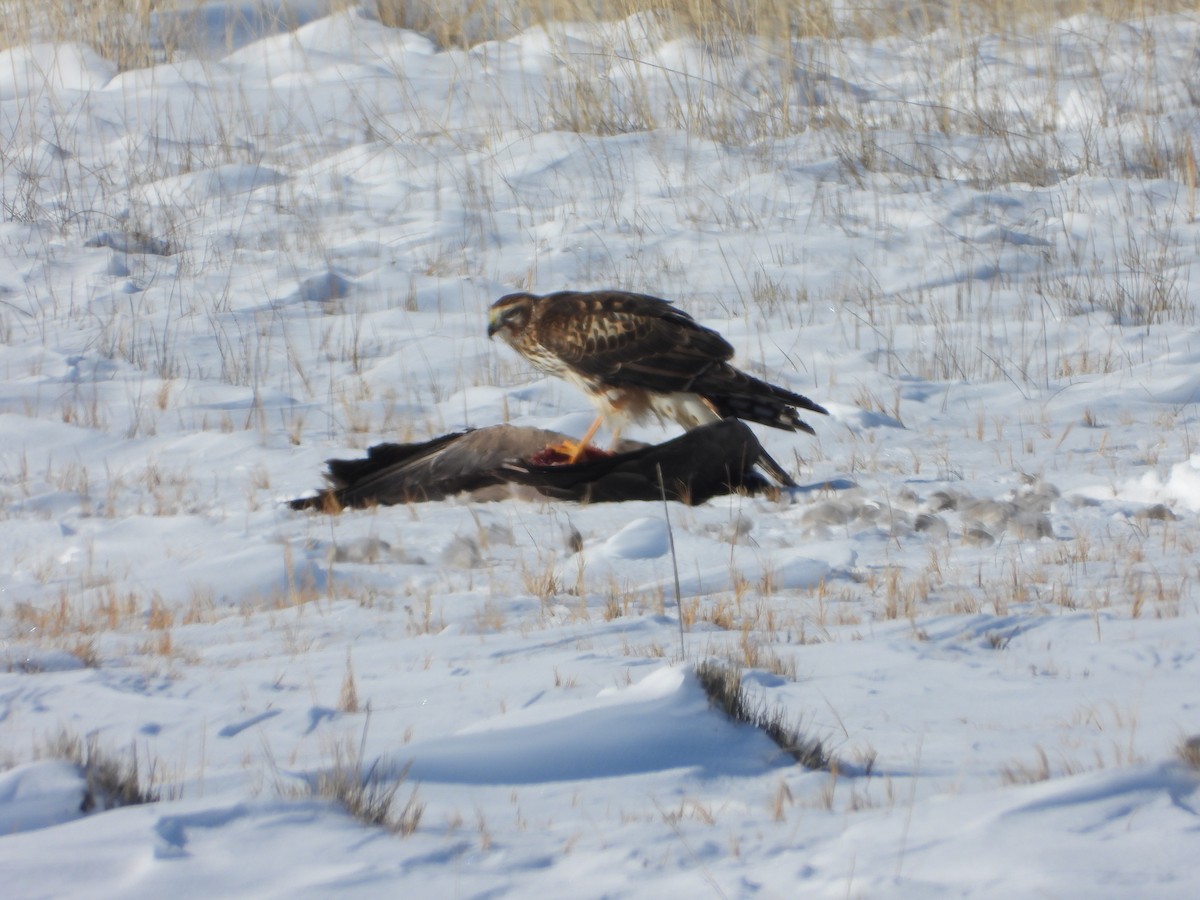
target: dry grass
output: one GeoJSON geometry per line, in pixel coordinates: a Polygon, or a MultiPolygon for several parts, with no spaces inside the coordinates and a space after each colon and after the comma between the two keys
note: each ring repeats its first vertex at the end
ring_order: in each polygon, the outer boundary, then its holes
{"type": "Polygon", "coordinates": [[[172,609],[156,591],[147,598],[136,591],[119,589],[109,579],[92,585],[84,577],[80,589],[61,588],[55,600],[45,605],[18,603],[12,608],[13,638],[27,645],[64,650],[77,658],[87,667],[99,667],[104,659],[96,640],[105,635],[145,634],[137,650],[143,655],[178,660],[191,658],[174,641],[172,629],[178,624],[186,625],[212,621],[215,617],[210,593],[198,589],[187,604],[179,609],[172,609]]]}
{"type": "Polygon", "coordinates": [[[382,828],[391,833],[407,837],[417,829],[424,811],[424,804],[418,801],[415,788],[397,810],[396,796],[406,780],[407,771],[397,776],[389,777],[381,776],[373,765],[365,774],[361,771],[359,758],[337,755],[333,769],[319,775],[313,792],[317,796],[334,801],[344,808],[348,814],[364,825],[382,828]]]}
{"type": "Polygon", "coordinates": [[[1200,735],[1193,735],[1181,740],[1177,750],[1177,755],[1186,765],[1195,770],[1200,771],[1200,735]]]}
{"type": "Polygon", "coordinates": [[[101,2],[80,4],[19,2],[7,5],[3,29],[0,33],[0,43],[4,48],[41,39],[49,39],[56,42],[79,41],[86,43],[102,56],[111,60],[122,69],[141,68],[166,55],[166,48],[156,49],[150,27],[151,0],[101,0],[101,2]]]}
{"type": "Polygon", "coordinates": [[[98,735],[90,734],[85,741],[78,735],[65,730],[45,743],[39,756],[68,760],[79,767],[85,779],[86,787],[80,810],[84,813],[155,802],[160,799],[160,793],[154,786],[156,767],[151,763],[144,783],[140,774],[136,744],[131,744],[129,756],[125,757],[114,754],[100,746],[98,735]]]}
{"type": "Polygon", "coordinates": [[[360,712],[360,704],[356,678],[351,655],[348,649],[347,654],[345,674],[341,685],[337,707],[339,711],[350,714],[360,712]]]}
{"type": "Polygon", "coordinates": [[[1008,785],[1020,785],[1037,783],[1049,780],[1053,775],[1049,759],[1045,750],[1039,744],[1035,749],[1035,760],[1031,763],[1017,762],[1001,767],[1000,771],[1002,783],[1008,785]]]}
{"type": "Polygon", "coordinates": [[[316,797],[335,802],[354,818],[366,826],[382,828],[390,833],[408,837],[417,830],[424,812],[424,804],[418,800],[415,787],[402,804],[397,802],[397,794],[407,781],[408,767],[397,773],[383,773],[375,761],[364,772],[363,763],[370,712],[368,708],[361,738],[357,744],[348,740],[337,741],[332,748],[332,764],[298,790],[293,787],[281,788],[281,792],[293,798],[316,797]]]}
{"type": "MultiPolygon", "coordinates": [[[[1071,16],[1087,13],[1116,20],[1193,9],[1188,0],[1057,0],[1053,2],[978,0],[899,0],[886,4],[859,2],[838,5],[838,16],[829,0],[626,0],[597,5],[587,0],[512,0],[496,3],[479,0],[368,0],[361,6],[385,25],[422,32],[443,49],[470,47],[486,41],[509,38],[521,28],[559,23],[620,22],[635,17],[652,20],[665,36],[694,38],[717,50],[733,41],[818,38],[871,40],[900,34],[913,37],[948,28],[963,34],[983,32],[1008,34],[1025,29],[1035,29],[1071,16]]],[[[85,43],[123,71],[195,54],[203,28],[203,10],[167,0],[99,0],[84,4],[44,4],[28,0],[7,4],[5,20],[0,30],[0,50],[38,40],[85,43]]],[[[225,47],[233,50],[240,31],[269,25],[280,31],[297,26],[264,4],[260,9],[247,8],[245,21],[235,15],[226,24],[225,47]]],[[[572,82],[586,88],[586,79],[572,82]]],[[[345,7],[360,5],[344,0],[345,7]]]]}
{"type": "Polygon", "coordinates": [[[695,666],[695,673],[711,704],[719,709],[734,721],[749,724],[761,730],[778,746],[794,758],[800,765],[810,769],[828,769],[832,759],[825,750],[821,740],[805,735],[800,727],[789,720],[786,711],[780,707],[770,709],[763,703],[752,700],[744,690],[740,668],[712,660],[707,660],[695,666]]]}
{"type": "Polygon", "coordinates": [[[1132,3],[1115,0],[1057,0],[1047,3],[1024,0],[1005,4],[992,0],[900,0],[884,4],[857,2],[835,4],[822,0],[619,0],[598,5],[584,0],[512,0],[503,4],[479,0],[375,0],[378,19],[390,27],[403,27],[424,33],[442,48],[466,47],[489,40],[502,39],[523,27],[569,22],[620,22],[632,16],[652,16],[667,35],[693,37],[715,46],[732,38],[856,38],[870,40],[898,34],[913,36],[948,27],[960,32],[987,31],[1005,34],[1021,28],[1036,27],[1071,16],[1089,14],[1113,19],[1144,16],[1191,9],[1187,0],[1142,0],[1132,3]]]}

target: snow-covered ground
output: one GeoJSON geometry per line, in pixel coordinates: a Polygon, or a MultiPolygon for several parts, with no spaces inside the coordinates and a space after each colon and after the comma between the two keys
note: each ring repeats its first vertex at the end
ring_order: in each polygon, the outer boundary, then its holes
{"type": "Polygon", "coordinates": [[[4,897],[797,896],[1192,897],[1200,880],[1200,775],[1177,750],[1200,726],[1200,421],[1199,20],[1194,14],[1121,23],[1079,18],[1021,37],[939,31],[877,39],[707,45],[661,32],[649,16],[598,27],[529,28],[506,39],[453,50],[350,11],[145,70],[121,72],[83,46],[45,44],[0,52],[0,573],[0,868],[4,897]],[[687,627],[682,648],[663,505],[452,501],[326,516],[292,512],[281,502],[318,487],[324,459],[502,420],[582,432],[592,415],[584,398],[485,339],[486,307],[504,292],[623,286],[668,297],[732,340],[739,365],[827,405],[816,439],[758,428],[762,441],[804,487],[779,499],[734,497],[669,509],[687,627]],[[691,667],[707,657],[741,664],[749,693],[827,746],[834,771],[803,770],[763,735],[710,709],[691,667]],[[308,787],[353,758],[424,809],[410,836],[365,826],[308,787]],[[136,763],[160,802],[83,814],[81,771],[48,750],[66,734],[136,763]]]}

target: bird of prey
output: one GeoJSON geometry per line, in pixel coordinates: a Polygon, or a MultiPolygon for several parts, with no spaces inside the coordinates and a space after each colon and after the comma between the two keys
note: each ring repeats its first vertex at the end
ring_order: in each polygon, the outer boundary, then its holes
{"type": "Polygon", "coordinates": [[[600,414],[570,453],[575,463],[602,423],[607,422],[615,440],[623,425],[654,414],[662,421],[675,421],[687,430],[730,417],[792,431],[815,432],[797,413],[797,408],[826,415],[828,411],[808,398],[742,372],[729,364],[734,348],[715,331],[705,327],[666,300],[644,294],[609,290],[590,292],[563,291],[542,296],[523,292],[506,295],[491,305],[488,337],[499,336],[543,372],[561,377],[585,391],[600,414]]]}

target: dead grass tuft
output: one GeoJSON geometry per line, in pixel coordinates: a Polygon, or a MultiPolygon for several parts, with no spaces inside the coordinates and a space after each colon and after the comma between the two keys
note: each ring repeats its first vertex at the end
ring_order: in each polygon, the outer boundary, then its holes
{"type": "Polygon", "coordinates": [[[1189,736],[1181,741],[1177,749],[1177,755],[1185,764],[1191,768],[1200,772],[1200,734],[1189,736]]]}
{"type": "MultiPolygon", "coordinates": [[[[129,757],[118,756],[100,746],[97,733],[90,734],[85,741],[75,734],[65,730],[45,743],[41,756],[66,760],[78,766],[85,778],[86,788],[80,808],[82,812],[98,812],[121,807],[157,802],[161,798],[158,791],[141,783],[136,745],[131,743],[129,757]]],[[[152,763],[149,770],[148,781],[153,784],[155,768],[152,763]]]]}
{"type": "Polygon", "coordinates": [[[1038,783],[1049,780],[1053,775],[1048,756],[1044,748],[1039,745],[1035,749],[1035,759],[1033,763],[1018,762],[1002,767],[1000,771],[1002,783],[1006,785],[1022,785],[1038,783]]]}
{"type": "Polygon", "coordinates": [[[364,772],[362,767],[370,712],[368,708],[361,738],[357,746],[348,741],[340,741],[333,745],[333,765],[319,773],[299,791],[299,796],[317,797],[335,802],[360,823],[406,837],[414,833],[419,826],[425,807],[418,799],[415,786],[402,804],[397,805],[396,796],[407,781],[409,767],[405,766],[399,773],[381,773],[377,760],[364,772]]]}
{"type": "Polygon", "coordinates": [[[356,679],[350,652],[348,650],[347,654],[345,674],[340,689],[337,709],[342,712],[351,714],[359,712],[360,705],[356,679]]]}
{"type": "Polygon", "coordinates": [[[695,673],[710,702],[734,721],[749,724],[761,730],[778,746],[806,768],[817,770],[830,768],[832,760],[825,750],[821,740],[805,735],[799,725],[790,721],[785,710],[780,705],[769,709],[764,702],[756,702],[748,696],[743,686],[741,669],[715,660],[707,660],[695,666],[695,673]]]}

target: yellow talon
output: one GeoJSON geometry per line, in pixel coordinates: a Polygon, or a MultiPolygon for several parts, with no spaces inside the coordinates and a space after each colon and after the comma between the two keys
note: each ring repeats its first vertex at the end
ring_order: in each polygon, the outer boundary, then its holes
{"type": "Polygon", "coordinates": [[[599,429],[603,421],[603,416],[597,416],[582,438],[577,442],[573,442],[568,440],[563,442],[564,445],[569,446],[573,445],[573,450],[568,453],[568,464],[576,464],[584,454],[588,445],[599,429]]]}
{"type": "Polygon", "coordinates": [[[567,439],[555,444],[550,445],[547,449],[553,452],[561,455],[567,457],[566,464],[574,464],[582,457],[586,447],[583,443],[567,439]]]}

